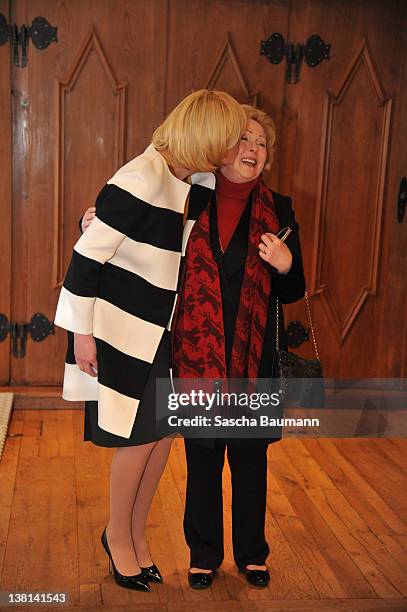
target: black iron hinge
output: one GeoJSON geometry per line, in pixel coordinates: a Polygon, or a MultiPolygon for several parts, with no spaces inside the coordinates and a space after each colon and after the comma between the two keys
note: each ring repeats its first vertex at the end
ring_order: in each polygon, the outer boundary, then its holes
{"type": "Polygon", "coordinates": [[[37,342],[43,341],[49,334],[55,334],[54,324],[50,322],[46,316],[41,313],[34,314],[29,323],[23,323],[9,322],[8,318],[4,314],[0,314],[0,342],[4,341],[9,333],[12,339],[12,348],[13,356],[17,358],[25,357],[27,336],[29,332],[32,339],[37,342]]]}
{"type": "Polygon", "coordinates": [[[265,55],[272,64],[279,64],[286,57],[286,82],[293,85],[299,81],[299,72],[304,58],[308,67],[315,67],[325,59],[330,60],[330,44],[326,44],[318,34],[314,34],[310,36],[305,44],[300,44],[286,43],[284,38],[280,33],[274,32],[267,40],[261,41],[260,50],[260,55],[265,55]]]}
{"type": "Polygon", "coordinates": [[[27,50],[30,38],[34,46],[39,50],[44,50],[53,42],[57,42],[57,27],[52,27],[44,17],[36,17],[30,26],[22,25],[19,30],[17,24],[9,25],[5,16],[0,13],[0,46],[5,45],[9,39],[12,45],[13,61],[15,66],[20,67],[26,67],[28,62],[27,50]],[[20,47],[21,49],[21,59],[20,56],[20,47]]]}

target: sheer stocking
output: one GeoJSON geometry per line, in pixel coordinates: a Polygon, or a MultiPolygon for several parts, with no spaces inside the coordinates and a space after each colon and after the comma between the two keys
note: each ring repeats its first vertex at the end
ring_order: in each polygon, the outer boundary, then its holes
{"type": "Polygon", "coordinates": [[[135,552],[138,562],[141,567],[147,567],[153,564],[150,555],[146,535],[146,527],[147,519],[150,507],[168,458],[173,438],[170,437],[159,440],[155,445],[149,457],[140,483],[133,509],[132,522],[132,534],[135,552]]]}
{"type": "Polygon", "coordinates": [[[110,518],[106,532],[108,544],[115,564],[119,572],[125,575],[137,575],[140,571],[132,540],[132,513],[135,500],[147,463],[156,443],[156,442],[137,446],[117,448],[113,457],[111,468],[110,489],[110,518]]]}

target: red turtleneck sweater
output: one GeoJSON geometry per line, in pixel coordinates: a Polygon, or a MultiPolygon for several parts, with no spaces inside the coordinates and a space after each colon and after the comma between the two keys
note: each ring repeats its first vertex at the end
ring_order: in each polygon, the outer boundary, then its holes
{"type": "Polygon", "coordinates": [[[229,180],[218,171],[216,179],[217,217],[220,241],[222,251],[226,250],[244,210],[250,193],[258,182],[259,177],[251,181],[243,183],[236,183],[229,180]]]}

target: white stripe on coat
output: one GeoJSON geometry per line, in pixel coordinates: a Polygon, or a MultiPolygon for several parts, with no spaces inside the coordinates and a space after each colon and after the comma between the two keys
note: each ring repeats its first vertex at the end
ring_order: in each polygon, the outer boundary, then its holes
{"type": "Polygon", "coordinates": [[[114,305],[100,298],[96,298],[94,307],[93,330],[94,337],[104,341],[116,349],[125,354],[149,363],[153,362],[156,351],[164,331],[163,327],[156,325],[126,312],[114,305]]]}
{"type": "Polygon", "coordinates": [[[92,334],[93,328],[93,309],[95,301],[95,297],[89,297],[77,296],[62,286],[59,298],[54,322],[58,326],[73,332],[87,335],[92,334]]]}
{"type": "MultiPolygon", "coordinates": [[[[125,438],[129,438],[131,434],[132,428],[136,417],[139,404],[139,400],[131,398],[101,384],[99,384],[98,423],[99,427],[110,433],[121,436],[125,438]]],[[[155,407],[150,408],[155,409],[155,407]]]]}
{"type": "Polygon", "coordinates": [[[195,220],[188,219],[185,224],[183,232],[182,249],[182,256],[185,256],[186,248],[190,235],[191,232],[195,223],[195,220]]]}
{"type": "Polygon", "coordinates": [[[125,238],[125,234],[118,231],[102,221],[96,216],[91,224],[78,240],[74,247],[75,251],[84,256],[103,264],[113,256],[119,246],[125,238]]]}
{"type": "MultiPolygon", "coordinates": [[[[151,284],[161,288],[175,291],[177,287],[179,267],[181,256],[179,252],[172,251],[160,248],[146,243],[138,242],[129,238],[125,238],[121,244],[119,249],[116,253],[109,261],[109,263],[138,275],[145,279],[151,284]]],[[[139,299],[144,299],[141,295],[139,299]]]]}
{"type": "Polygon", "coordinates": [[[176,294],[171,314],[167,325],[166,329],[170,331],[174,314],[175,314],[176,305],[178,300],[178,294],[176,294]]]}
{"type": "Polygon", "coordinates": [[[62,396],[64,400],[73,401],[96,401],[98,398],[98,386],[97,377],[92,377],[88,374],[80,370],[77,364],[72,364],[66,363],[65,366],[63,390],[62,396]]]}
{"type": "Polygon", "coordinates": [[[177,178],[171,173],[165,160],[162,156],[151,144],[143,154],[133,159],[119,169],[116,173],[107,183],[115,185],[136,197],[154,206],[183,213],[186,199],[190,189],[190,185],[177,178]]]}

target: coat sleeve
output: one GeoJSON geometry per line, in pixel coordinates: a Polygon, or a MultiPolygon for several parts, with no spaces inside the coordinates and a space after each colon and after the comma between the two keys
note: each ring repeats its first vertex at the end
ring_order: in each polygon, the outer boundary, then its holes
{"type": "Polygon", "coordinates": [[[98,293],[99,280],[103,264],[111,258],[138,220],[139,210],[137,199],[128,192],[114,185],[106,185],[99,194],[97,200],[97,215],[91,225],[75,244],[72,256],[59,298],[55,318],[56,325],[70,331],[82,334],[92,334],[93,328],[93,310],[95,299],[98,293]]]}
{"type": "Polygon", "coordinates": [[[292,265],[288,273],[284,275],[277,272],[275,268],[272,269],[272,281],[281,303],[292,303],[299,300],[304,297],[306,287],[301,250],[299,234],[299,227],[296,221],[291,198],[279,196],[281,199],[277,206],[277,212],[281,228],[289,227],[293,230],[288,237],[286,243],[292,254],[292,265]]]}

